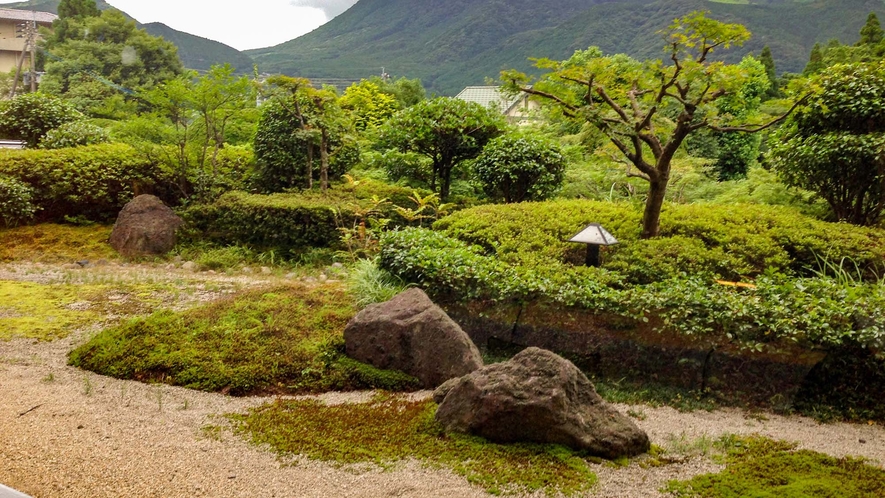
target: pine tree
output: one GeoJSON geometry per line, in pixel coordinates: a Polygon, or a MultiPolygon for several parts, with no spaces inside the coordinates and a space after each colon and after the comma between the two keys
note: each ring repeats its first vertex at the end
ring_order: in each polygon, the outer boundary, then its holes
{"type": "Polygon", "coordinates": [[[860,39],[855,46],[872,45],[877,45],[882,41],[885,34],[875,13],[871,12],[868,16],[867,21],[863,28],[860,31],[860,39]]]}
{"type": "Polygon", "coordinates": [[[767,44],[762,50],[758,61],[765,67],[766,74],[770,83],[770,87],[765,93],[763,98],[766,100],[780,96],[778,85],[775,62],[770,48],[767,44]]]}
{"type": "Polygon", "coordinates": [[[823,50],[820,43],[816,43],[812,49],[808,63],[803,71],[803,75],[807,76],[818,73],[825,68],[823,50]]]}

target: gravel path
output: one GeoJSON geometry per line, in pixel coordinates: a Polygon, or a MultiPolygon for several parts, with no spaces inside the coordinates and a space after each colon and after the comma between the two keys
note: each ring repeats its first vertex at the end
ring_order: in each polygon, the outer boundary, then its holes
{"type": "MultiPolygon", "coordinates": [[[[65,339],[45,344],[23,339],[0,343],[0,482],[38,498],[53,497],[451,497],[465,498],[489,496],[451,472],[423,468],[419,462],[405,462],[385,471],[369,467],[337,467],[317,462],[303,461],[295,465],[283,465],[270,451],[249,445],[226,431],[210,433],[202,429],[209,424],[223,424],[222,414],[241,411],[269,400],[260,398],[236,398],[166,386],[153,386],[108,378],[66,366],[66,353],[89,336],[89,331],[83,331],[65,339]]],[[[668,408],[618,405],[619,410],[638,412],[645,416],[637,423],[648,432],[653,442],[687,455],[684,462],[645,470],[635,463],[626,468],[594,466],[600,481],[587,496],[610,497],[654,497],[669,479],[685,479],[697,474],[716,471],[720,468],[701,454],[705,445],[697,443],[726,433],[753,434],[799,442],[802,447],[838,456],[857,455],[885,463],[885,427],[843,424],[820,425],[807,418],[770,415],[755,418],[739,410],[684,413],[668,408]]],[[[320,397],[331,403],[367,400],[371,393],[333,393],[320,397]]]]}

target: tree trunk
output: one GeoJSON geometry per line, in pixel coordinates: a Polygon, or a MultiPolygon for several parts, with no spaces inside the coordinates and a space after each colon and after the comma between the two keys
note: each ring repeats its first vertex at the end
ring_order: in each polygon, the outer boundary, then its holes
{"type": "Polygon", "coordinates": [[[306,189],[310,190],[313,186],[313,179],[312,175],[313,163],[313,144],[308,142],[307,149],[307,159],[305,179],[306,179],[306,189]]]}
{"type": "Polygon", "coordinates": [[[659,234],[660,216],[667,188],[668,178],[664,178],[650,182],[648,195],[643,216],[641,238],[646,239],[655,237],[659,234]]]}
{"type": "Polygon", "coordinates": [[[322,128],[321,141],[321,168],[320,175],[321,189],[324,193],[328,189],[329,185],[329,135],[328,131],[325,127],[322,128]]]}

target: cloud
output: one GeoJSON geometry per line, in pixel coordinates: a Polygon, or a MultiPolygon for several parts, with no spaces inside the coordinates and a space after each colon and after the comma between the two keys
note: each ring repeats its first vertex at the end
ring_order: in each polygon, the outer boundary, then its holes
{"type": "Polygon", "coordinates": [[[307,7],[319,9],[325,12],[328,18],[331,19],[344,12],[357,2],[357,0],[291,0],[291,5],[298,7],[307,7]]]}

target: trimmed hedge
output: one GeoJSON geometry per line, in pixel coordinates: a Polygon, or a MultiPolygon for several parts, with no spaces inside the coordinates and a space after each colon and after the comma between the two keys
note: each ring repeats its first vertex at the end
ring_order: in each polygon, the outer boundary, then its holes
{"type": "Polygon", "coordinates": [[[0,150],[0,174],[14,178],[30,186],[34,193],[32,203],[41,209],[38,215],[38,221],[60,221],[66,216],[79,216],[98,221],[114,219],[124,205],[136,195],[143,193],[154,193],[171,183],[157,164],[149,160],[128,145],[118,144],[102,144],[90,146],[52,150],[0,150]]]}
{"type": "Polygon", "coordinates": [[[389,201],[382,206],[379,217],[391,219],[396,225],[405,222],[395,213],[394,206],[414,207],[414,202],[410,201],[413,190],[369,180],[361,180],[358,186],[333,188],[324,193],[317,191],[263,195],[235,191],[222,195],[215,203],[190,207],[184,214],[191,227],[201,233],[202,237],[224,244],[243,243],[258,249],[272,249],[290,253],[300,251],[307,247],[338,247],[341,236],[339,226],[352,227],[355,221],[362,218],[360,211],[367,209],[374,204],[373,197],[389,201]],[[336,221],[336,211],[340,217],[336,221]]]}
{"type": "Polygon", "coordinates": [[[709,273],[715,277],[731,280],[754,277],[769,271],[806,276],[819,265],[818,257],[837,262],[850,260],[871,275],[882,272],[885,259],[885,231],[844,224],[823,222],[782,207],[757,205],[667,205],[663,211],[660,238],[639,241],[641,211],[632,205],[578,200],[500,206],[488,205],[457,212],[437,222],[435,228],[454,238],[483,247],[486,254],[491,254],[508,263],[583,262],[584,245],[564,242],[590,222],[599,222],[622,243],[606,249],[604,268],[620,273],[629,283],[649,283],[686,274],[709,273]]]}
{"type": "Polygon", "coordinates": [[[647,285],[627,285],[614,271],[561,264],[511,264],[485,254],[482,248],[427,229],[410,228],[387,233],[382,239],[381,267],[408,282],[416,283],[435,297],[451,301],[487,300],[545,302],[556,306],[575,307],[643,322],[653,320],[659,330],[693,337],[707,344],[734,342],[759,350],[764,344],[787,341],[813,348],[858,344],[876,349],[885,348],[885,284],[849,284],[829,278],[788,278],[782,275],[760,276],[752,288],[722,285],[709,276],[681,276],[647,285]]]}

